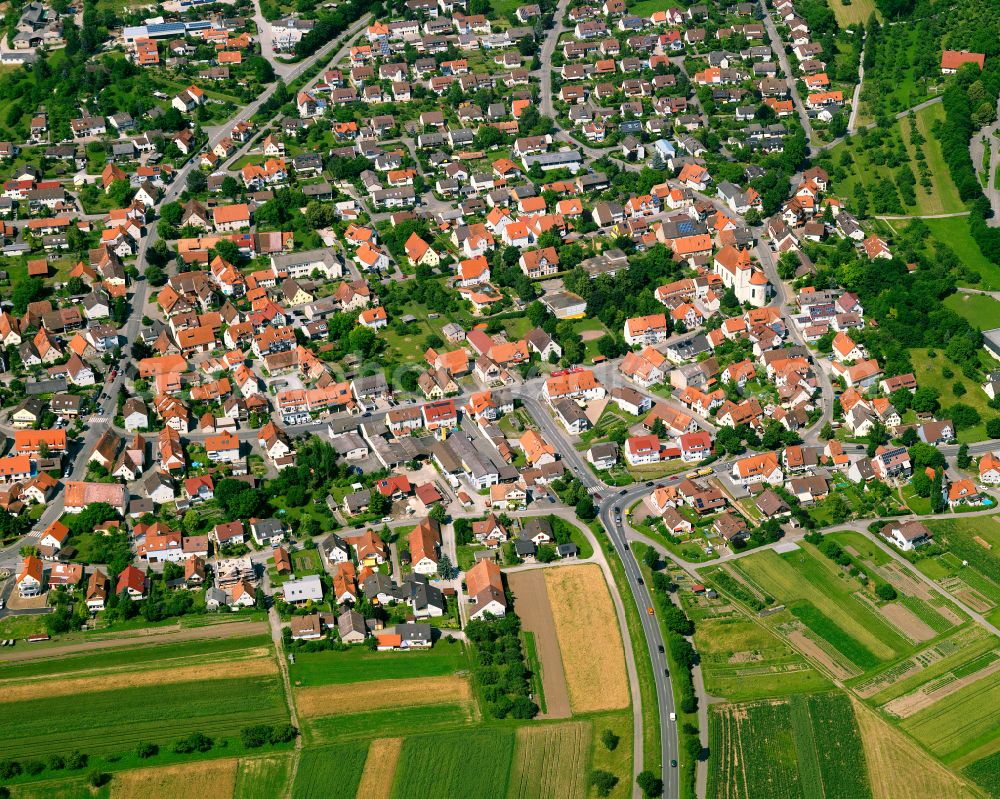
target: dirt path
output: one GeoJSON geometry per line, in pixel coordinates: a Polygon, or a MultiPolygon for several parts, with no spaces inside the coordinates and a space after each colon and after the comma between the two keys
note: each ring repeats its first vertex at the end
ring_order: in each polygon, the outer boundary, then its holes
{"type": "Polygon", "coordinates": [[[174,643],[191,640],[238,637],[264,634],[268,628],[266,623],[248,621],[216,624],[189,628],[150,628],[134,631],[124,636],[53,646],[38,646],[34,648],[30,645],[19,646],[0,655],[0,662],[8,662],[57,657],[112,648],[118,648],[141,643],[174,643]]]}
{"type": "MultiPolygon", "coordinates": [[[[276,609],[272,605],[268,613],[268,622],[275,648],[275,653],[282,678],[286,700],[291,722],[297,730],[301,730],[294,701],[282,639],[282,625],[276,609]]],[[[295,746],[290,767],[290,772],[284,799],[291,799],[296,776],[301,757],[302,737],[300,733],[295,739],[295,746]]]]}
{"type": "Polygon", "coordinates": [[[510,588],[515,598],[515,607],[525,630],[533,633],[542,671],[541,678],[546,706],[546,713],[539,716],[546,718],[568,718],[571,714],[568,690],[554,621],[546,587],[544,571],[532,570],[507,575],[510,588]]]}

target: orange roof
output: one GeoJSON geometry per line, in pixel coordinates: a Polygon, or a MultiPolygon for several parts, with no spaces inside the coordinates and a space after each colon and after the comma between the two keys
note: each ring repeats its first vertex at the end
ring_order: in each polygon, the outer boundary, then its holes
{"type": "Polygon", "coordinates": [[[984,54],[963,51],[945,50],[942,55],[941,64],[941,69],[952,69],[956,70],[966,63],[975,63],[981,70],[984,66],[985,58],[984,54]]]}

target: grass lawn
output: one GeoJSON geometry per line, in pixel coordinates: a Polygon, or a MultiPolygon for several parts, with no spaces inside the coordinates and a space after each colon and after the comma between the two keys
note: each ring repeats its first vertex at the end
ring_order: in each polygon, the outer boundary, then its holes
{"type": "MultiPolygon", "coordinates": [[[[981,276],[981,282],[967,285],[986,290],[1000,290],[1000,266],[989,261],[983,254],[969,232],[968,218],[964,217],[923,220],[931,231],[934,239],[942,242],[955,252],[962,263],[974,270],[981,276]]],[[[901,233],[906,227],[894,221],[891,226],[901,233]]]]}
{"type": "Polygon", "coordinates": [[[675,0],[640,0],[640,2],[628,5],[628,12],[641,17],[648,18],[654,11],[664,11],[670,8],[681,8],[683,5],[675,0]]]}
{"type": "Polygon", "coordinates": [[[913,512],[920,515],[926,515],[931,513],[931,504],[929,496],[926,498],[918,496],[911,485],[907,484],[901,490],[902,497],[907,507],[913,512]]]}
{"type": "Polygon", "coordinates": [[[828,4],[835,15],[838,25],[843,29],[859,23],[866,24],[871,15],[875,14],[881,21],[881,15],[875,7],[873,0],[854,0],[848,5],[841,0],[828,0],[828,4]]]}
{"type": "Polygon", "coordinates": [[[991,297],[979,294],[957,293],[945,298],[945,305],[949,308],[965,318],[970,324],[983,330],[989,329],[1000,325],[1000,303],[991,297]]]}
{"type": "Polygon", "coordinates": [[[45,632],[46,628],[43,614],[37,615],[8,616],[0,620],[0,639],[21,639],[36,634],[45,632]]]}
{"type": "Polygon", "coordinates": [[[974,408],[981,415],[981,422],[974,427],[959,431],[957,435],[959,442],[966,443],[986,440],[986,422],[997,414],[988,405],[988,399],[981,389],[978,383],[965,377],[959,368],[941,350],[934,350],[938,355],[934,358],[928,357],[928,350],[924,348],[915,348],[910,350],[910,354],[918,384],[934,386],[940,391],[940,403],[942,408],[946,409],[959,402],[974,408]],[[965,387],[965,393],[959,397],[955,395],[953,388],[957,383],[965,387]],[[944,378],[943,368],[949,368],[954,375],[950,378],[944,378]]]}
{"type": "MultiPolygon", "coordinates": [[[[938,103],[915,112],[917,128],[925,140],[922,149],[931,173],[931,188],[926,189],[918,182],[915,188],[918,213],[923,214],[951,213],[966,210],[967,206],[961,199],[943,158],[940,142],[932,131],[933,124],[944,119],[944,104],[938,103]]],[[[910,158],[915,161],[915,149],[910,142],[910,122],[907,117],[898,122],[910,158]]]]}
{"type": "Polygon", "coordinates": [[[290,666],[290,679],[296,687],[349,683],[376,680],[449,675],[469,667],[462,645],[441,642],[429,650],[409,652],[373,652],[360,647],[341,652],[333,651],[310,653],[306,652],[296,653],[296,662],[290,666]]]}
{"type": "Polygon", "coordinates": [[[323,568],[320,559],[319,551],[316,549],[307,549],[294,552],[291,556],[293,571],[296,575],[322,574],[323,568]]]}

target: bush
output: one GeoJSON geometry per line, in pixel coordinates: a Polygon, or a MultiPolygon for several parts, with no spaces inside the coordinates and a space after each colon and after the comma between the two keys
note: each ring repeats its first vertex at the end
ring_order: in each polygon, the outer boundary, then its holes
{"type": "Polygon", "coordinates": [[[88,755],[77,750],[74,750],[66,759],[66,766],[72,770],[78,770],[86,767],[89,759],[88,755]]]}
{"type": "Polygon", "coordinates": [[[602,733],[601,740],[606,749],[613,752],[617,747],[620,741],[620,737],[611,730],[606,728],[602,733]]]}
{"type": "Polygon", "coordinates": [[[95,768],[88,775],[87,780],[89,785],[94,788],[99,788],[108,783],[112,776],[95,768]]]}
{"type": "Polygon", "coordinates": [[[248,748],[257,748],[268,743],[272,729],[270,725],[254,725],[242,729],[240,733],[242,744],[248,748]]]}
{"type": "Polygon", "coordinates": [[[892,601],[896,599],[898,595],[897,592],[893,586],[887,583],[880,583],[876,586],[875,593],[881,599],[887,601],[892,601]]]}
{"type": "Polygon", "coordinates": [[[591,774],[590,782],[594,786],[599,797],[604,797],[608,796],[619,780],[615,775],[609,772],[601,770],[594,770],[591,774]]]}
{"type": "Polygon", "coordinates": [[[138,757],[142,759],[147,759],[158,754],[160,748],[156,744],[148,742],[139,742],[136,752],[138,757]]]}
{"type": "Polygon", "coordinates": [[[194,732],[184,738],[177,740],[172,748],[174,752],[180,754],[188,754],[196,751],[201,752],[209,751],[213,746],[213,740],[202,733],[198,732],[194,732]]]}
{"type": "Polygon", "coordinates": [[[61,755],[53,754],[48,759],[48,766],[50,770],[56,771],[65,769],[66,765],[66,760],[61,755]]]}
{"type": "Polygon", "coordinates": [[[650,771],[645,770],[637,776],[636,782],[643,791],[646,797],[654,797],[662,795],[663,789],[663,781],[650,771]]]}
{"type": "Polygon", "coordinates": [[[274,726],[271,730],[269,741],[272,744],[286,743],[295,739],[298,734],[298,730],[291,724],[280,724],[274,726]]]}
{"type": "Polygon", "coordinates": [[[45,764],[39,760],[29,760],[24,762],[23,769],[28,775],[39,775],[45,768],[45,764]]]}
{"type": "Polygon", "coordinates": [[[21,765],[18,761],[10,760],[0,761],[0,779],[11,779],[19,775],[22,772],[21,765]]]}

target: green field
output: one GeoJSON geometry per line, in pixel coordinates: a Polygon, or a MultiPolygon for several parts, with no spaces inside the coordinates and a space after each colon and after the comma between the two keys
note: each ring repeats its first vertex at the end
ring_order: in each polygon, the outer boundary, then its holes
{"type": "Polygon", "coordinates": [[[357,742],[341,745],[335,748],[306,749],[302,752],[292,792],[292,799],[320,799],[335,793],[340,796],[351,797],[356,793],[360,781],[368,751],[368,742],[357,742]]]}
{"type": "Polygon", "coordinates": [[[372,652],[362,648],[352,648],[346,651],[304,652],[296,654],[296,663],[290,666],[289,675],[293,686],[300,687],[361,682],[376,680],[449,675],[469,667],[461,644],[441,642],[430,650],[406,652],[372,652]]]}
{"type": "MultiPolygon", "coordinates": [[[[936,350],[937,356],[933,358],[929,357],[927,348],[912,348],[909,352],[918,384],[934,386],[940,393],[939,400],[942,408],[946,409],[959,402],[974,408],[980,414],[981,422],[973,427],[958,431],[957,436],[960,443],[969,443],[986,440],[985,422],[994,417],[997,413],[988,407],[988,399],[979,386],[979,382],[965,377],[959,367],[947,358],[943,351],[936,350]],[[964,385],[965,393],[959,397],[954,394],[953,387],[956,382],[964,385]],[[947,367],[954,375],[950,378],[944,378],[943,371],[947,367]]],[[[984,359],[990,357],[983,354],[984,359]]]]}
{"type": "Polygon", "coordinates": [[[726,618],[705,618],[696,624],[695,643],[701,659],[701,667],[707,693],[735,702],[814,691],[829,687],[829,682],[809,665],[800,655],[765,627],[747,618],[733,616],[726,618]]]}
{"type": "Polygon", "coordinates": [[[764,796],[776,799],[871,799],[863,747],[848,696],[838,692],[796,696],[788,701],[773,701],[715,706],[710,713],[710,746],[716,765],[710,770],[707,796],[711,799],[753,799],[764,796]]]}
{"type": "Polygon", "coordinates": [[[222,662],[243,658],[247,654],[246,650],[273,645],[269,634],[256,636],[224,638],[161,644],[134,641],[133,645],[53,658],[42,658],[26,661],[4,662],[0,668],[0,677],[5,680],[37,677],[56,674],[81,676],[81,672],[89,672],[86,676],[118,670],[131,670],[140,666],[146,670],[178,667],[207,662],[222,662]]]}
{"type": "MultiPolygon", "coordinates": [[[[939,103],[927,107],[915,113],[917,128],[925,140],[921,147],[929,171],[930,185],[927,189],[921,184],[915,149],[911,143],[910,121],[906,116],[897,121],[887,130],[872,131],[867,137],[855,136],[845,140],[823,155],[820,160],[839,176],[837,180],[838,191],[849,197],[856,194],[861,186],[871,198],[878,183],[887,177],[895,185],[897,170],[887,165],[884,159],[874,157],[863,145],[862,139],[879,144],[901,143],[909,156],[909,164],[917,180],[914,189],[915,202],[909,205],[903,202],[903,211],[875,205],[869,205],[869,214],[893,216],[924,215],[962,212],[967,210],[944,162],[939,142],[931,132],[933,126],[943,118],[943,106],[939,103]],[[851,162],[847,164],[844,160],[849,153],[851,162]]],[[[967,227],[967,219],[958,216],[957,220],[967,227]]],[[[890,224],[895,228],[898,222],[894,219],[890,224]]]]}
{"type": "Polygon", "coordinates": [[[982,330],[989,329],[1000,325],[1000,303],[986,295],[957,293],[945,298],[945,305],[968,320],[970,324],[982,330]]]}
{"type": "Polygon", "coordinates": [[[900,722],[900,726],[947,763],[955,760],[963,755],[995,740],[1000,731],[1000,673],[994,673],[962,688],[957,692],[900,722]]]}
{"type": "Polygon", "coordinates": [[[274,799],[283,796],[290,778],[291,762],[290,753],[256,758],[244,758],[239,761],[233,799],[274,799]]]}
{"type": "Polygon", "coordinates": [[[828,4],[834,13],[839,27],[846,28],[860,23],[866,25],[872,14],[881,15],[877,12],[873,0],[854,0],[848,5],[841,0],[828,0],[828,4]]]}
{"type": "Polygon", "coordinates": [[[288,714],[278,677],[250,677],[245,678],[171,684],[88,693],[74,697],[73,704],[79,712],[67,713],[67,697],[56,697],[6,703],[0,723],[0,737],[4,742],[5,754],[10,757],[65,755],[75,749],[91,753],[129,751],[141,740],[168,745],[196,730],[214,738],[237,735],[243,727],[256,723],[288,723],[288,714]]]}
{"type": "Polygon", "coordinates": [[[304,738],[308,743],[323,744],[339,741],[379,737],[396,737],[408,734],[415,729],[425,730],[450,729],[469,726],[473,723],[468,705],[453,703],[410,707],[403,714],[397,709],[383,710],[312,718],[302,721],[304,738]]]}
{"type": "Polygon", "coordinates": [[[911,649],[909,642],[872,610],[855,597],[855,593],[862,590],[859,581],[848,576],[835,564],[804,543],[804,548],[781,556],[770,550],[739,560],[737,568],[781,603],[788,605],[796,617],[812,631],[864,671],[907,652],[911,649]]]}
{"type": "Polygon", "coordinates": [[[394,799],[425,799],[432,796],[438,799],[506,799],[514,746],[514,731],[509,729],[480,729],[473,731],[411,736],[404,741],[398,764],[392,795],[394,799]]]}
{"type": "MultiPolygon", "coordinates": [[[[973,286],[985,290],[1000,290],[1000,265],[993,263],[985,257],[969,231],[968,219],[964,217],[929,219],[923,220],[931,231],[933,238],[942,242],[952,249],[963,264],[979,273],[982,281],[973,286]]],[[[898,222],[892,222],[893,226],[902,230],[898,222]]]]}

